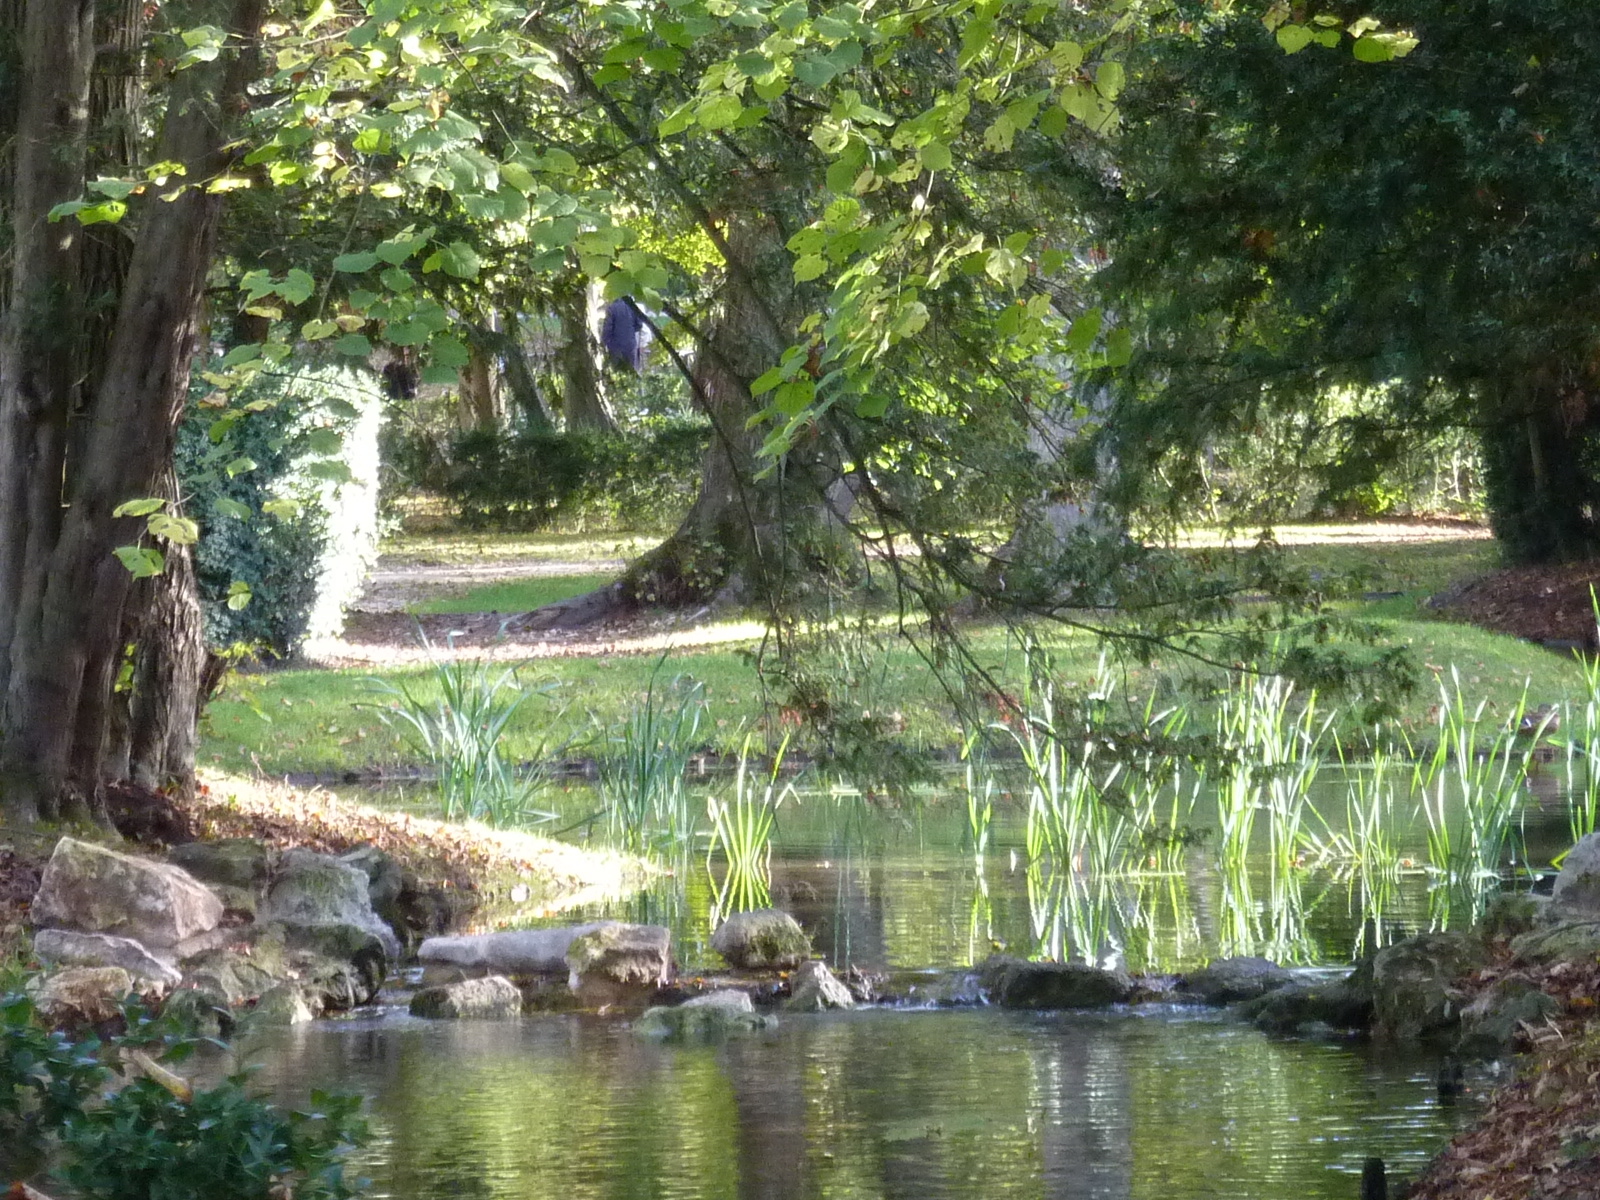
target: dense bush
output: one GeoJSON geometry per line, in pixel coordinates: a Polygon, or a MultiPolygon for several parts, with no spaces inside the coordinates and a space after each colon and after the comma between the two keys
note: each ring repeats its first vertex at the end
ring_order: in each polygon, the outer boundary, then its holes
{"type": "Polygon", "coordinates": [[[285,657],[307,637],[337,634],[345,606],[352,600],[376,551],[378,438],[382,403],[370,372],[332,365],[300,364],[259,378],[221,421],[195,399],[179,432],[177,462],[189,513],[202,528],[195,559],[209,643],[217,648],[243,643],[285,657]],[[251,600],[241,607],[229,606],[238,582],[248,586],[251,600]]]}
{"type": "Polygon", "coordinates": [[[648,430],[615,435],[588,433],[506,433],[494,430],[475,430],[460,434],[451,445],[438,482],[465,525],[476,527],[535,529],[561,523],[623,528],[671,527],[692,501],[699,477],[700,461],[709,440],[709,428],[699,423],[670,422],[648,430]]]}

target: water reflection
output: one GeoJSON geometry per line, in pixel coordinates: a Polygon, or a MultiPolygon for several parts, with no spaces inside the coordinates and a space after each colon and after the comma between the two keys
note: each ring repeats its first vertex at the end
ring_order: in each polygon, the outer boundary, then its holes
{"type": "Polygon", "coordinates": [[[1380,1062],[1345,1048],[1273,1040],[1217,1018],[1172,1015],[1024,1017],[994,1012],[873,1012],[787,1019],[767,1037],[715,1047],[676,1048],[641,1042],[615,1023],[574,1017],[527,1018],[519,1024],[414,1022],[402,1017],[358,1023],[324,1023],[283,1032],[260,1049],[270,1063],[260,1078],[288,1101],[328,1083],[367,1092],[379,1140],[362,1161],[378,1195],[417,1200],[462,1196],[491,1198],[734,1197],[763,1200],[811,1197],[957,1198],[1008,1196],[1157,1200],[1349,1197],[1364,1155],[1379,1153],[1400,1169],[1414,1169],[1470,1114],[1432,1102],[1429,1063],[1380,1062]]]}

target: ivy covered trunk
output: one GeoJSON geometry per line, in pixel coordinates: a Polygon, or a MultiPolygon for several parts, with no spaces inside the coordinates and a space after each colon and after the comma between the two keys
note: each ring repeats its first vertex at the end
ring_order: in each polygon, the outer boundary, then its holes
{"type": "Polygon", "coordinates": [[[157,156],[188,168],[138,201],[137,238],[123,279],[107,346],[91,347],[77,337],[83,234],[75,220],[49,221],[50,210],[84,194],[96,6],[92,0],[28,0],[18,41],[21,99],[15,119],[9,193],[1,198],[17,237],[0,335],[0,645],[0,804],[22,816],[97,818],[101,786],[113,766],[113,695],[130,620],[131,577],[112,551],[141,538],[141,521],[112,516],[123,501],[159,494],[196,349],[200,300],[212,257],[220,197],[184,181],[212,179],[226,168],[229,130],[241,114],[265,0],[195,0],[181,15],[230,30],[233,49],[173,76],[157,156]]]}

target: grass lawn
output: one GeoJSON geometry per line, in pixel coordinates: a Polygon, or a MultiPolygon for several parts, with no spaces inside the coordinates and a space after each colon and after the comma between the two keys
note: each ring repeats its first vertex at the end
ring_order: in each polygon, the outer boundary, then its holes
{"type": "Polygon", "coordinates": [[[457,595],[448,595],[411,605],[409,611],[420,614],[467,613],[493,612],[500,613],[521,613],[586,593],[613,581],[616,577],[615,573],[536,577],[488,584],[457,595]]]}

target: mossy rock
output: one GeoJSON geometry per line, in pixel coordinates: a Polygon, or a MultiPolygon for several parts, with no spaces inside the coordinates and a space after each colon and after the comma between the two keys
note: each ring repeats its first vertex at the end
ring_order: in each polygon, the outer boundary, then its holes
{"type": "Polygon", "coordinates": [[[810,959],[813,953],[810,939],[792,915],[779,909],[768,908],[734,914],[721,924],[712,937],[711,947],[735,968],[753,970],[791,970],[810,959]]]}

